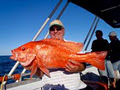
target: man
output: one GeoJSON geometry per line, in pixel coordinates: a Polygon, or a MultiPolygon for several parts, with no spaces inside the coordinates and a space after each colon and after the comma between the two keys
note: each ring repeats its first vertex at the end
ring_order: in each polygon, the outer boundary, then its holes
{"type": "Polygon", "coordinates": [[[115,72],[116,78],[117,76],[117,70],[118,70],[120,74],[120,41],[118,40],[116,32],[113,31],[109,33],[109,38],[111,42],[110,43],[110,59],[113,65],[113,67],[115,72]]]}
{"type": "Polygon", "coordinates": [[[103,32],[101,30],[97,30],[96,33],[96,37],[97,39],[93,41],[91,49],[92,49],[92,53],[94,51],[108,51],[108,41],[105,39],[103,39],[103,32]]]}
{"type": "MultiPolygon", "coordinates": [[[[112,64],[110,60],[109,55],[107,55],[105,62],[105,71],[101,70],[98,69],[100,75],[102,80],[102,82],[106,83],[110,83],[110,87],[112,85],[114,87],[115,87],[114,83],[115,85],[115,78],[114,80],[115,76],[112,64]],[[110,81],[107,80],[110,79],[110,81]]],[[[107,40],[105,39],[103,39],[103,32],[101,30],[97,30],[96,33],[96,37],[97,39],[93,41],[91,49],[92,49],[92,53],[94,51],[109,51],[109,44],[107,40]]]]}
{"type": "MultiPolygon", "coordinates": [[[[83,89],[81,90],[87,90],[83,88],[86,88],[87,85],[80,80],[80,77],[79,72],[83,71],[85,69],[86,65],[83,63],[79,63],[75,61],[69,60],[69,62],[66,66],[65,70],[63,69],[54,69],[50,70],[50,78],[45,75],[42,78],[42,79],[45,83],[43,87],[44,89],[45,90],[79,90],[83,89]]],[[[55,39],[65,40],[64,39],[64,37],[65,29],[61,21],[59,20],[55,20],[51,22],[50,25],[49,30],[50,38],[55,39]]],[[[36,75],[39,76],[41,74],[42,75],[38,69],[36,75]]]]}

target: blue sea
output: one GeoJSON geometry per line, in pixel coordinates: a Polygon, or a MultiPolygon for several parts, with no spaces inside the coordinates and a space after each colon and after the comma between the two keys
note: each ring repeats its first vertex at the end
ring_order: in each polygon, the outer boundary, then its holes
{"type": "MultiPolygon", "coordinates": [[[[10,55],[8,56],[0,56],[0,77],[5,75],[6,73],[7,75],[15,64],[17,62],[15,61],[11,59],[10,60],[10,55]]],[[[19,73],[20,74],[22,72],[23,68],[20,64],[19,65],[16,69],[13,74],[19,73]]],[[[8,80],[7,83],[11,83],[15,81],[13,80],[8,80]]]]}

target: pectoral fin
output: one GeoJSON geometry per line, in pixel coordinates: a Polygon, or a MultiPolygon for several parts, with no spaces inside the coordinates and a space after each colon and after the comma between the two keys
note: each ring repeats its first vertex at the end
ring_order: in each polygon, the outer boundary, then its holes
{"type": "Polygon", "coordinates": [[[41,53],[38,54],[36,55],[40,57],[36,57],[38,60],[38,68],[45,74],[49,77],[50,77],[50,75],[49,71],[45,66],[43,63],[45,63],[43,61],[44,57],[43,59],[43,54],[39,54],[41,53]]]}
{"type": "Polygon", "coordinates": [[[44,66],[39,64],[38,66],[41,71],[49,77],[50,77],[49,70],[44,66]]]}
{"type": "Polygon", "coordinates": [[[48,69],[44,67],[40,67],[40,70],[45,73],[49,78],[50,76],[50,74],[48,69]]]}
{"type": "Polygon", "coordinates": [[[35,73],[37,69],[37,65],[34,61],[31,68],[31,72],[30,77],[31,79],[32,77],[35,73]]]}

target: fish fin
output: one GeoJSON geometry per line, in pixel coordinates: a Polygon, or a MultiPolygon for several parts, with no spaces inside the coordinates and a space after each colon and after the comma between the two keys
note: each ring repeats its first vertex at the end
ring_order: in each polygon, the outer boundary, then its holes
{"type": "Polygon", "coordinates": [[[50,74],[48,69],[43,67],[40,68],[42,72],[44,72],[49,78],[50,76],[50,74]]]}
{"type": "Polygon", "coordinates": [[[82,51],[84,45],[82,44],[84,43],[78,43],[70,41],[66,41],[65,46],[66,48],[73,52],[78,52],[82,51]]]}
{"type": "Polygon", "coordinates": [[[42,58],[39,58],[44,56],[41,56],[41,55],[37,53],[38,58],[37,56],[36,58],[38,59],[38,68],[45,74],[49,77],[50,77],[49,70],[43,65],[43,61],[42,58]]]}
{"type": "Polygon", "coordinates": [[[37,65],[34,61],[31,68],[31,72],[30,77],[32,80],[32,77],[35,73],[37,70],[37,65]]]}
{"type": "Polygon", "coordinates": [[[68,41],[56,39],[44,39],[43,42],[48,42],[50,46],[50,44],[54,45],[58,45],[57,46],[59,45],[59,47],[69,50],[72,52],[77,53],[75,52],[79,52],[83,49],[83,45],[85,44],[79,42],[78,44],[78,42],[68,41]]]}
{"type": "Polygon", "coordinates": [[[50,77],[49,71],[45,66],[41,65],[40,66],[40,62],[38,66],[41,71],[49,77],[50,77]]]}
{"type": "Polygon", "coordinates": [[[105,60],[107,53],[107,51],[100,51],[98,52],[94,52],[88,53],[88,57],[87,62],[88,63],[102,70],[105,70],[105,60]]]}

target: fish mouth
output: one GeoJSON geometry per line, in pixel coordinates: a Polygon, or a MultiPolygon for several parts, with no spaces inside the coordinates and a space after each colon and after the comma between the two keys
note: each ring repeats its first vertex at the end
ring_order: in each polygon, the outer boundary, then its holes
{"type": "MultiPolygon", "coordinates": [[[[35,61],[36,55],[32,55],[34,56],[28,60],[24,60],[23,58],[19,58],[18,54],[19,55],[16,51],[15,53],[15,50],[11,50],[12,54],[12,56],[10,56],[10,59],[17,61],[19,61],[21,65],[26,66],[30,65],[31,64],[34,59],[35,61]]],[[[27,56],[26,55],[26,57],[27,57],[27,56]]]]}
{"type": "Polygon", "coordinates": [[[12,54],[12,56],[10,56],[10,59],[17,60],[18,55],[16,54],[15,54],[14,50],[11,50],[12,54]]]}

